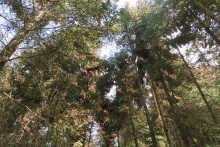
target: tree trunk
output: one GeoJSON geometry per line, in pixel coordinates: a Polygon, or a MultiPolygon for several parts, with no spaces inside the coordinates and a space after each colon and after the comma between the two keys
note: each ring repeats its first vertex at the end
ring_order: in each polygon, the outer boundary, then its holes
{"type": "Polygon", "coordinates": [[[208,9],[201,3],[197,0],[193,0],[193,4],[194,4],[199,8],[201,9],[204,14],[208,16],[212,19],[215,20],[220,26],[220,18],[216,17],[213,13],[214,12],[212,12],[208,9]]]}
{"type": "MultiPolygon", "coordinates": [[[[141,96],[141,100],[144,104],[143,105],[144,109],[148,124],[150,132],[150,134],[152,141],[153,147],[158,147],[158,142],[157,144],[156,136],[153,125],[150,115],[149,111],[146,104],[146,101],[142,87],[141,80],[139,79],[143,78],[138,72],[137,70],[136,73],[137,75],[138,79],[137,77],[138,86],[140,90],[141,96]]],[[[136,70],[138,69],[137,64],[136,65],[135,60],[133,60],[133,64],[134,64],[136,70]]]]}
{"type": "Polygon", "coordinates": [[[157,140],[156,141],[156,136],[153,125],[150,115],[150,114],[145,101],[144,100],[144,105],[145,115],[147,119],[148,124],[150,132],[150,134],[152,141],[153,147],[158,147],[157,140]]]}
{"type": "Polygon", "coordinates": [[[159,111],[159,115],[161,118],[162,122],[162,126],[166,137],[167,141],[169,147],[173,147],[170,135],[169,130],[167,126],[166,121],[163,114],[162,109],[160,104],[158,95],[157,94],[156,88],[153,82],[152,81],[151,79],[151,84],[153,92],[153,97],[154,95],[155,102],[159,111]]]}
{"type": "Polygon", "coordinates": [[[117,131],[117,139],[118,147],[120,147],[120,131],[117,131]]]}
{"type": "Polygon", "coordinates": [[[90,146],[90,142],[92,138],[92,131],[93,125],[92,123],[89,129],[89,134],[88,143],[88,147],[90,146]]]}
{"type": "Polygon", "coordinates": [[[175,112],[175,106],[176,102],[174,98],[170,95],[168,87],[164,78],[163,75],[162,71],[159,69],[160,71],[159,70],[160,75],[160,79],[161,79],[162,86],[167,97],[167,99],[170,105],[171,109],[173,109],[175,112]]]}
{"type": "Polygon", "coordinates": [[[216,36],[214,32],[211,31],[209,27],[207,27],[205,23],[197,16],[193,13],[192,12],[193,15],[203,27],[205,30],[216,42],[217,43],[220,45],[220,39],[216,36]]]}
{"type": "Polygon", "coordinates": [[[184,57],[181,53],[179,49],[177,48],[178,51],[180,56],[181,56],[182,59],[184,63],[190,74],[192,79],[200,94],[203,100],[204,101],[207,108],[213,120],[216,124],[218,124],[218,120],[208,101],[205,96],[201,88],[194,75],[190,67],[186,61],[184,57]]]}
{"type": "Polygon", "coordinates": [[[130,122],[132,126],[132,135],[134,138],[135,147],[139,147],[138,140],[137,138],[135,126],[133,122],[132,117],[130,118],[130,122]]]}
{"type": "Polygon", "coordinates": [[[11,40],[3,49],[0,54],[0,70],[1,72],[3,68],[11,56],[13,55],[20,43],[24,42],[23,41],[28,35],[30,31],[35,29],[36,28],[38,23],[42,18],[45,14],[45,13],[51,4],[52,3],[48,3],[44,5],[35,16],[26,23],[23,28],[19,30],[19,31],[11,40]]]}
{"type": "Polygon", "coordinates": [[[85,130],[85,132],[82,142],[82,146],[84,147],[86,144],[87,134],[87,130],[85,130]]]}
{"type": "Polygon", "coordinates": [[[168,101],[172,110],[171,116],[172,116],[179,131],[182,139],[184,143],[185,146],[188,147],[192,147],[191,142],[189,138],[189,135],[187,131],[188,128],[185,127],[183,123],[182,125],[179,119],[176,114],[177,110],[176,111],[176,107],[175,103],[176,105],[175,99],[171,96],[166,82],[163,76],[162,70],[161,72],[160,70],[161,81],[163,89],[166,95],[168,101]]]}

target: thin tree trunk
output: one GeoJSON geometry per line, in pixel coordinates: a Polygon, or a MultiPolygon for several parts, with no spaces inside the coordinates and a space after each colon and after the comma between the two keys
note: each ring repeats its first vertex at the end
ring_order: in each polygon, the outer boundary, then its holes
{"type": "Polygon", "coordinates": [[[132,116],[130,119],[130,122],[132,126],[132,135],[134,138],[135,147],[139,147],[138,141],[136,133],[136,131],[134,123],[132,119],[132,116]]]}
{"type": "Polygon", "coordinates": [[[202,10],[204,14],[208,16],[212,19],[215,20],[220,26],[220,18],[216,17],[213,13],[214,12],[212,12],[208,9],[200,2],[197,0],[193,0],[193,3],[202,10]]]}
{"type": "Polygon", "coordinates": [[[162,70],[161,72],[160,70],[161,81],[163,89],[166,95],[168,101],[172,110],[172,114],[170,115],[172,115],[175,122],[180,133],[180,134],[185,146],[188,147],[192,147],[191,142],[189,138],[189,135],[186,129],[188,129],[184,127],[182,123],[181,125],[179,118],[176,115],[176,107],[175,105],[176,103],[173,97],[170,95],[168,87],[163,76],[162,70]]]}
{"type": "Polygon", "coordinates": [[[184,63],[190,74],[192,79],[200,94],[203,100],[204,101],[207,108],[213,120],[217,125],[218,121],[218,120],[208,101],[205,96],[198,82],[197,81],[197,80],[194,75],[190,67],[186,61],[184,57],[181,53],[179,49],[177,48],[178,51],[180,56],[181,56],[182,59],[184,63]]]}
{"type": "Polygon", "coordinates": [[[85,131],[85,136],[83,138],[82,142],[82,146],[84,147],[86,143],[86,139],[87,135],[85,131]]]}
{"type": "Polygon", "coordinates": [[[158,95],[157,94],[156,88],[153,82],[152,81],[151,79],[151,84],[153,92],[153,97],[154,95],[155,102],[159,111],[159,115],[161,118],[162,122],[162,126],[166,137],[167,141],[169,147],[173,147],[171,139],[169,132],[169,130],[167,126],[166,121],[163,114],[162,109],[160,104],[158,95]]]}
{"type": "Polygon", "coordinates": [[[139,89],[140,87],[141,96],[141,100],[144,104],[143,105],[144,109],[148,124],[150,132],[150,134],[152,141],[153,147],[158,147],[158,142],[157,144],[156,136],[153,125],[150,115],[149,111],[146,104],[146,101],[142,87],[141,81],[140,80],[140,76],[137,70],[138,68],[137,69],[137,64],[136,64],[134,59],[132,60],[135,68],[136,69],[136,73],[138,77],[137,79],[138,81],[137,80],[138,84],[139,89]]]}
{"type": "Polygon", "coordinates": [[[3,68],[11,56],[13,55],[20,43],[24,42],[23,41],[28,35],[30,31],[35,29],[36,28],[38,23],[42,18],[45,14],[45,13],[51,4],[52,3],[47,3],[49,4],[45,4],[33,18],[28,21],[24,26],[11,40],[3,49],[0,54],[0,70],[1,72],[3,68]]]}
{"type": "Polygon", "coordinates": [[[123,137],[123,147],[127,147],[128,141],[128,139],[123,137]]]}
{"type": "Polygon", "coordinates": [[[88,143],[88,147],[90,146],[90,142],[92,138],[92,131],[93,125],[92,123],[89,129],[89,134],[88,143]]]}
{"type": "Polygon", "coordinates": [[[167,97],[167,99],[170,105],[171,109],[175,110],[175,106],[176,102],[174,98],[170,95],[168,87],[163,76],[163,74],[161,70],[160,69],[160,74],[161,78],[160,76],[161,80],[162,86],[167,97]]]}
{"type": "Polygon", "coordinates": [[[214,32],[211,31],[209,27],[207,27],[205,23],[197,16],[193,13],[192,12],[193,15],[199,22],[203,27],[208,34],[220,45],[220,39],[216,36],[214,32]]]}
{"type": "Polygon", "coordinates": [[[148,124],[150,132],[150,134],[152,141],[153,147],[158,147],[157,140],[156,141],[156,136],[153,125],[152,121],[150,117],[150,114],[145,101],[144,100],[144,105],[145,115],[147,119],[148,124]]]}
{"type": "Polygon", "coordinates": [[[118,147],[120,147],[120,131],[117,131],[117,139],[118,147]]]}

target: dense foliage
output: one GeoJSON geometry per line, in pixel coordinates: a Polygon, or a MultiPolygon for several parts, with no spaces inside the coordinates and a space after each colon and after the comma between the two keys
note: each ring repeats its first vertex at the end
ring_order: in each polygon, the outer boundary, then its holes
{"type": "Polygon", "coordinates": [[[220,1],[216,0],[209,1],[205,0],[139,0],[136,7],[127,6],[119,9],[114,1],[106,0],[43,0],[39,1],[5,0],[0,0],[2,8],[9,11],[9,16],[4,10],[0,15],[4,20],[1,25],[0,40],[0,116],[0,146],[67,146],[82,147],[96,146],[111,147],[115,146],[134,147],[150,146],[157,147],[191,147],[216,146],[220,145],[220,77],[220,1]],[[116,42],[117,53],[113,56],[102,60],[99,54],[100,49],[107,40],[116,42]]]}

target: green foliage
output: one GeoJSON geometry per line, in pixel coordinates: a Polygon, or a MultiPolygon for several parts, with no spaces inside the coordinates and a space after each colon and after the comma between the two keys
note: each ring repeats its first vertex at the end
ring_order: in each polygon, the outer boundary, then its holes
{"type": "Polygon", "coordinates": [[[216,146],[220,143],[219,124],[214,123],[207,108],[207,102],[214,111],[213,115],[220,119],[219,90],[220,81],[219,76],[219,18],[215,16],[219,14],[219,1],[196,0],[166,1],[159,0],[151,1],[140,1],[136,8],[125,7],[119,10],[109,1],[70,0],[66,1],[38,1],[34,9],[24,2],[16,1],[2,1],[10,7],[11,12],[16,13],[16,19],[24,22],[34,16],[34,12],[40,10],[41,7],[51,3],[44,16],[35,29],[30,33],[21,46],[26,49],[31,48],[20,53],[21,55],[0,73],[0,113],[1,117],[0,122],[0,146],[83,146],[92,145],[113,147],[117,139],[120,146],[150,146],[155,145],[153,138],[156,137],[157,144],[162,147],[169,146],[216,146]],[[115,38],[119,52],[109,59],[102,60],[96,55],[104,37],[115,38]],[[176,53],[184,46],[187,50],[187,55],[197,54],[199,58],[195,65],[186,60],[188,56],[176,53]],[[58,24],[57,29],[47,32],[48,28],[44,28],[50,21],[58,24]],[[114,91],[114,96],[109,98],[110,91],[114,91]],[[208,100],[205,104],[203,99],[208,100]],[[199,93],[197,87],[201,88],[199,93]],[[98,131],[97,135],[93,134],[98,131]]]}

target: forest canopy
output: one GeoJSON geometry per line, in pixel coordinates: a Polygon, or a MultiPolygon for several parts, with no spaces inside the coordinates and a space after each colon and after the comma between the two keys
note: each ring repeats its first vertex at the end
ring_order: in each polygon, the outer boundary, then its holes
{"type": "Polygon", "coordinates": [[[220,0],[138,0],[136,7],[126,6],[122,8],[118,7],[117,1],[111,0],[0,0],[0,116],[0,147],[10,146],[69,147],[146,147],[215,147],[220,145],[220,35],[220,0]],[[116,52],[107,58],[100,58],[100,48],[113,42],[114,46],[109,46],[116,52]]]}

